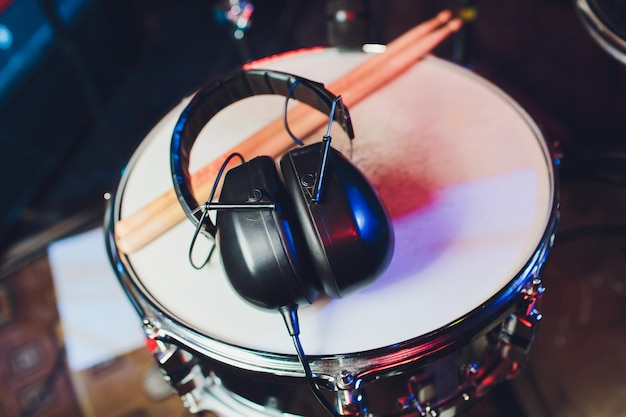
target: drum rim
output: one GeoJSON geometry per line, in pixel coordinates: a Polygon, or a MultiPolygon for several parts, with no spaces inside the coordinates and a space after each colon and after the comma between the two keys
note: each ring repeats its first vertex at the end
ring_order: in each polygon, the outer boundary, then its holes
{"type": "Polygon", "coordinates": [[[626,64],[626,41],[619,36],[613,28],[603,21],[601,17],[591,5],[588,0],[576,0],[576,10],[583,24],[594,40],[608,53],[621,62],[626,64]]]}
{"type": "MultiPolygon", "coordinates": [[[[488,328],[491,324],[499,322],[512,312],[521,290],[537,279],[554,241],[558,222],[559,204],[559,188],[555,160],[551,157],[549,146],[537,124],[522,107],[500,88],[471,71],[439,58],[427,57],[470,77],[499,96],[519,114],[533,133],[537,142],[542,149],[551,182],[551,202],[543,233],[530,257],[516,275],[511,278],[504,287],[483,303],[455,320],[432,331],[395,344],[357,352],[340,352],[327,355],[313,355],[309,357],[313,372],[319,375],[332,377],[328,370],[349,369],[365,379],[401,372],[401,368],[415,366],[414,361],[426,359],[418,363],[420,367],[453,349],[459,348],[488,328]]],[[[124,189],[133,167],[143,150],[151,142],[144,140],[136,149],[123,171],[118,186],[109,201],[105,223],[106,243],[108,255],[117,277],[144,324],[144,329],[149,337],[171,342],[187,349],[191,349],[209,358],[238,369],[284,377],[303,377],[304,373],[296,354],[286,354],[263,351],[234,344],[200,332],[182,321],[169,315],[166,308],[152,296],[135,273],[130,259],[119,251],[115,242],[115,221],[120,220],[124,189]]]]}

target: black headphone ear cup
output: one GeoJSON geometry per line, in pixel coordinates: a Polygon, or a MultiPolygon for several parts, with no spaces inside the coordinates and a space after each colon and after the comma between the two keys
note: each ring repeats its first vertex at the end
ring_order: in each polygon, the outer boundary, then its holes
{"type": "Polygon", "coordinates": [[[373,282],[386,268],[391,260],[394,244],[391,221],[376,191],[359,170],[341,154],[330,147],[324,178],[322,194],[319,202],[312,202],[311,182],[319,172],[322,142],[300,148],[294,149],[281,158],[281,170],[287,191],[291,197],[308,246],[315,271],[319,278],[325,293],[336,298],[342,297],[373,282]]]}
{"type": "Polygon", "coordinates": [[[287,305],[306,303],[312,303],[319,295],[319,284],[312,267],[300,226],[294,215],[292,204],[279,177],[274,161],[266,156],[262,156],[229,170],[225,176],[219,203],[241,204],[246,202],[259,203],[275,203],[275,209],[258,209],[254,208],[220,210],[217,216],[218,238],[223,267],[232,286],[244,299],[259,307],[274,309],[287,305]]]}

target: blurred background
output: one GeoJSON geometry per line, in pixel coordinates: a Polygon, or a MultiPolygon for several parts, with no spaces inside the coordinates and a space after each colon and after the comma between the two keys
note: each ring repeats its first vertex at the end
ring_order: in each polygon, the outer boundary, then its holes
{"type": "MultiPolygon", "coordinates": [[[[234,2],[201,0],[0,0],[0,178],[3,182],[0,203],[0,255],[2,262],[0,293],[0,330],[6,346],[0,349],[0,388],[15,399],[18,394],[7,389],[17,376],[13,359],[28,367],[35,357],[61,370],[64,352],[53,329],[58,321],[52,282],[40,277],[49,273],[44,259],[47,245],[54,240],[102,223],[105,205],[104,194],[114,189],[124,165],[150,129],[176,104],[203,84],[245,62],[289,50],[320,45],[353,47],[355,42],[386,43],[445,8],[475,12],[462,31],[437,48],[433,54],[469,68],[504,90],[525,108],[541,128],[560,164],[560,175],[565,243],[555,248],[554,260],[546,273],[558,289],[546,301],[546,310],[579,312],[578,295],[599,287],[597,268],[610,267],[611,285],[601,299],[605,315],[585,319],[595,334],[615,336],[581,352],[575,363],[563,364],[573,379],[585,379],[580,360],[591,363],[603,357],[612,373],[626,368],[623,319],[626,278],[625,214],[626,148],[626,65],[592,37],[573,0],[364,0],[352,2],[365,11],[361,21],[347,28],[338,27],[326,11],[332,1],[294,0],[252,0],[249,19],[237,26],[227,15],[234,2]],[[37,332],[45,335],[35,352],[15,354],[25,341],[38,339],[37,332]],[[610,349],[611,355],[598,354],[598,346],[610,349]],[[582,267],[571,266],[572,258],[585,263],[582,267]],[[562,300],[574,290],[570,304],[562,300]],[[582,221],[587,222],[585,230],[575,227],[582,221]]],[[[26,399],[11,406],[9,398],[0,403],[0,415],[82,415],[68,376],[49,369],[27,373],[26,380],[39,381],[38,390],[20,391],[26,399]],[[66,390],[53,401],[49,391],[65,382],[66,390]]],[[[579,405],[558,412],[553,404],[572,402],[572,392],[553,380],[534,384],[532,395],[549,415],[596,416],[579,405]]],[[[626,7],[620,1],[590,1],[619,39],[626,29],[626,7]]],[[[612,415],[626,415],[626,385],[623,378],[610,378],[600,372],[588,385],[611,381],[612,415]]],[[[505,391],[481,415],[525,415],[529,407],[507,406],[522,394],[505,391]]],[[[547,354],[534,360],[546,371],[554,358],[547,354]]],[[[561,321],[544,326],[556,332],[561,321]]],[[[580,333],[581,340],[589,341],[590,333],[580,333]]]]}

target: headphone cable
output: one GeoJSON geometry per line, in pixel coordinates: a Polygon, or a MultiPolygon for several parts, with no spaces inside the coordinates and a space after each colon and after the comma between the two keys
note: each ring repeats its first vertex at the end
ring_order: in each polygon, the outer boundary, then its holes
{"type": "Polygon", "coordinates": [[[239,153],[236,152],[232,153],[225,159],[220,168],[217,175],[208,198],[204,205],[202,205],[191,211],[191,215],[195,215],[199,211],[203,209],[204,210],[196,226],[188,252],[188,258],[189,262],[193,268],[199,270],[208,264],[216,248],[215,239],[215,231],[217,226],[212,221],[209,216],[209,206],[213,199],[217,189],[218,184],[226,168],[232,159],[236,157],[240,159],[241,164],[245,163],[245,158],[239,153]],[[207,231],[213,238],[212,246],[204,260],[200,265],[196,264],[193,259],[193,252],[198,236],[202,231],[207,231]],[[205,222],[208,222],[210,227],[206,229],[205,222]]]}
{"type": "Polygon", "coordinates": [[[298,304],[281,306],[279,310],[285,322],[285,324],[292,339],[300,362],[304,368],[306,380],[317,399],[328,413],[335,417],[341,417],[328,401],[323,395],[320,388],[316,383],[306,355],[302,347],[299,336],[300,332],[299,327],[299,322],[297,312],[298,304]]]}

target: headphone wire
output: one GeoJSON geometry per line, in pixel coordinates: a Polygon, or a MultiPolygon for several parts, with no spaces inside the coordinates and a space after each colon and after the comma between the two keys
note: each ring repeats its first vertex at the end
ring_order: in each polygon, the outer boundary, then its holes
{"type": "Polygon", "coordinates": [[[300,84],[300,80],[296,78],[296,80],[291,86],[285,99],[283,113],[283,122],[285,129],[295,143],[300,146],[304,145],[303,141],[294,134],[289,127],[287,118],[288,108],[288,103],[290,99],[293,95],[295,88],[300,84]]]}
{"type": "Polygon", "coordinates": [[[298,358],[304,369],[307,382],[317,399],[328,413],[334,417],[341,417],[328,401],[323,395],[320,388],[315,381],[308,359],[301,344],[299,336],[299,322],[297,312],[298,305],[293,305],[283,306],[279,308],[279,311],[282,315],[289,333],[292,338],[297,354],[298,358]]]}
{"type": "Polygon", "coordinates": [[[193,252],[198,236],[202,230],[205,223],[207,221],[211,224],[212,228],[216,227],[208,215],[209,211],[209,206],[214,197],[219,182],[227,166],[233,158],[238,157],[243,165],[245,161],[244,157],[239,153],[231,153],[225,160],[221,166],[213,185],[210,195],[204,205],[198,207],[190,213],[195,216],[198,211],[204,209],[202,214],[196,226],[188,252],[188,258],[190,263],[193,268],[198,270],[203,268],[209,262],[216,247],[215,236],[213,236],[212,246],[203,262],[199,265],[194,262],[193,257],[193,252]]]}

